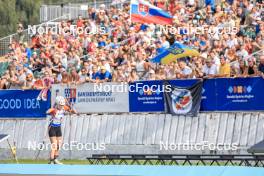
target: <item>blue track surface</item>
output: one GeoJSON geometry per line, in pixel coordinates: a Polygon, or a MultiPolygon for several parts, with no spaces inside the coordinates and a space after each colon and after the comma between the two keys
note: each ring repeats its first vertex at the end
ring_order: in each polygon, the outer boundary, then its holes
{"type": "Polygon", "coordinates": [[[81,175],[104,176],[264,176],[264,168],[237,167],[213,166],[137,166],[133,165],[129,166],[123,165],[64,165],[49,165],[39,164],[35,165],[31,164],[0,164],[0,174],[22,174],[29,175],[33,174],[54,175],[81,175]]]}

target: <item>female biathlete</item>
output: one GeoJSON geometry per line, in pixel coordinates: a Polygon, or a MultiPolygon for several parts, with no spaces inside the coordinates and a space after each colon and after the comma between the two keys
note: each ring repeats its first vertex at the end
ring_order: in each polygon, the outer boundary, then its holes
{"type": "Polygon", "coordinates": [[[77,112],[68,105],[66,105],[66,101],[64,97],[60,96],[57,96],[56,98],[56,102],[54,108],[49,109],[46,113],[51,115],[51,117],[50,122],[48,128],[48,132],[51,144],[50,160],[49,164],[62,164],[58,159],[59,153],[59,149],[62,143],[62,134],[61,127],[62,121],[64,117],[65,112],[74,113],[76,113],[77,112]]]}

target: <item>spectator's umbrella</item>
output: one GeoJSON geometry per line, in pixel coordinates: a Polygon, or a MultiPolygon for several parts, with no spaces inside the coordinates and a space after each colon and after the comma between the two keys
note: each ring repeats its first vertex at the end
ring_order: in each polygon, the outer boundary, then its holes
{"type": "Polygon", "coordinates": [[[186,57],[189,56],[198,56],[201,54],[198,51],[192,48],[182,44],[178,42],[175,42],[171,47],[167,49],[163,52],[152,59],[151,60],[152,62],[157,63],[168,64],[180,58],[186,57]]]}

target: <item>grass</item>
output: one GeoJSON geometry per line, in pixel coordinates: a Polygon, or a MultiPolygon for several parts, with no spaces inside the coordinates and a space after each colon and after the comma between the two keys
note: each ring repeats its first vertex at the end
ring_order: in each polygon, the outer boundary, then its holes
{"type": "MultiPolygon", "coordinates": [[[[23,160],[19,160],[19,164],[47,164],[48,162],[48,160],[35,160],[25,159],[21,159],[23,160]]],[[[86,165],[90,163],[86,160],[61,160],[64,164],[77,165],[86,165]]],[[[0,160],[0,164],[16,164],[16,161],[14,160],[0,160]]]]}

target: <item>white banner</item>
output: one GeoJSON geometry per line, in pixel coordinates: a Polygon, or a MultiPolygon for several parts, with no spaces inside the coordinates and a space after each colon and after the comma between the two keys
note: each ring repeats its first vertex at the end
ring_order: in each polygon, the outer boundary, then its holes
{"type": "Polygon", "coordinates": [[[85,83],[87,84],[83,84],[75,86],[71,86],[59,84],[55,84],[52,86],[51,99],[52,106],[54,105],[56,96],[62,96],[66,98],[71,105],[75,108],[78,113],[101,113],[108,112],[106,113],[115,112],[129,112],[129,103],[128,84],[111,83],[97,84],[85,83]]]}

